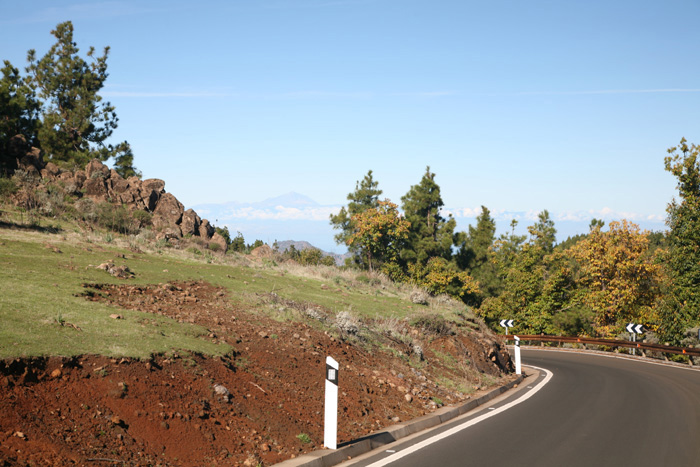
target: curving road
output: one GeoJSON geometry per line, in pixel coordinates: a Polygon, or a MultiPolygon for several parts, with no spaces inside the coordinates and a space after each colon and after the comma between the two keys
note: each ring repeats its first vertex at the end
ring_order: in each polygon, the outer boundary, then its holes
{"type": "Polygon", "coordinates": [[[512,465],[535,466],[700,466],[700,371],[649,363],[643,361],[587,354],[523,349],[523,363],[548,370],[552,376],[543,386],[547,374],[529,378],[520,391],[454,422],[412,438],[399,441],[386,447],[380,453],[369,454],[348,464],[360,466],[497,466],[512,465]],[[528,390],[531,397],[517,404],[512,401],[527,395],[528,390]],[[428,445],[412,452],[417,444],[428,445]]]}

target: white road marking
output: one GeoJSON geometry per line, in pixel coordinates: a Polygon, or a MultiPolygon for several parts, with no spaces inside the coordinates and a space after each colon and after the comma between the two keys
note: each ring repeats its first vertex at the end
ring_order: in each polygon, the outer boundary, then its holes
{"type": "Polygon", "coordinates": [[[507,410],[510,408],[523,402],[530,398],[546,385],[553,376],[553,373],[549,370],[528,365],[530,367],[545,372],[546,376],[536,387],[519,398],[500,407],[452,428],[448,430],[409,447],[401,451],[367,466],[370,467],[381,467],[390,464],[423,448],[431,444],[453,435],[480,422],[507,410]]]}
{"type": "Polygon", "coordinates": [[[611,354],[600,352],[590,351],[579,351],[554,348],[543,349],[539,348],[527,347],[525,349],[529,351],[556,352],[570,353],[619,359],[635,362],[643,363],[662,366],[669,368],[675,368],[683,370],[700,371],[700,369],[696,366],[684,366],[670,365],[663,362],[659,362],[637,358],[632,358],[632,356],[619,354],[611,354]]]}

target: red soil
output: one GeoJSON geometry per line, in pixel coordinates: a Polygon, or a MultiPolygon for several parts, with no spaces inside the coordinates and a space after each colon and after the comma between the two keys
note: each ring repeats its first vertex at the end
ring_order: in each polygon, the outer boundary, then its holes
{"type": "MultiPolygon", "coordinates": [[[[91,285],[91,300],[105,300],[117,306],[165,315],[181,321],[197,323],[210,330],[209,339],[226,341],[237,349],[231,356],[212,358],[182,353],[170,357],[156,356],[147,361],[96,356],[37,358],[0,361],[0,466],[29,465],[174,465],[191,466],[214,465],[269,465],[322,447],[325,356],[330,354],[341,363],[338,442],[350,441],[397,422],[419,416],[436,408],[432,397],[450,404],[471,397],[435,384],[433,377],[445,370],[434,363],[433,350],[450,353],[465,364],[473,378],[489,374],[492,382],[510,368],[510,361],[501,344],[478,332],[433,338],[424,350],[427,363],[419,372],[387,351],[365,351],[365,346],[333,338],[308,322],[280,322],[233,307],[223,290],[200,281],[151,287],[91,285]],[[311,441],[304,443],[299,434],[307,434],[311,441]]],[[[142,325],[156,325],[146,314],[142,325]]]]}

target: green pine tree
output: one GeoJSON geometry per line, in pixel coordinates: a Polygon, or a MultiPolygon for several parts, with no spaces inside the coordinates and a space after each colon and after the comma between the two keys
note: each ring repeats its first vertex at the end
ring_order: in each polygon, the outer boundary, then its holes
{"type": "Polygon", "coordinates": [[[42,150],[48,159],[61,165],[84,167],[93,157],[103,161],[113,160],[116,170],[124,176],[138,175],[133,166],[133,155],[127,141],[115,145],[105,143],[117,127],[118,120],[114,107],[108,102],[104,102],[99,94],[107,77],[107,59],[110,47],[105,47],[103,56],[96,56],[92,46],[87,53],[89,62],[79,56],[79,49],[73,39],[74,28],[71,21],[58,24],[52,33],[58,40],[40,60],[33,49],[28,52],[28,81],[43,102],[42,120],[38,133],[38,139],[42,150]]]}
{"type": "Polygon", "coordinates": [[[431,257],[440,257],[450,261],[452,257],[453,234],[457,222],[450,216],[446,218],[442,217],[440,211],[444,204],[440,192],[440,187],[435,181],[435,175],[427,166],[426,171],[419,184],[412,186],[407,194],[401,198],[403,211],[406,219],[410,224],[408,238],[400,256],[405,264],[417,263],[425,265],[431,257]]]}
{"type": "Polygon", "coordinates": [[[661,323],[660,334],[665,341],[678,344],[687,329],[700,324],[700,248],[700,159],[700,146],[690,145],[682,138],[679,145],[668,150],[669,155],[665,159],[665,169],[673,174],[678,181],[679,200],[674,199],[667,207],[668,243],[668,250],[664,261],[669,279],[666,292],[666,298],[660,311],[661,323]]]}
{"type": "Polygon", "coordinates": [[[491,249],[495,241],[496,224],[494,219],[490,216],[490,211],[483,205],[477,219],[476,228],[470,225],[467,232],[456,232],[454,244],[458,247],[453,260],[461,270],[466,270],[478,282],[480,291],[473,305],[479,305],[484,298],[496,296],[500,289],[500,284],[495,263],[491,260],[493,256],[491,249]]]}
{"type": "Polygon", "coordinates": [[[10,140],[17,135],[23,136],[26,144],[25,150],[33,145],[37,145],[36,136],[40,105],[32,88],[27,84],[17,68],[13,67],[9,61],[5,60],[0,83],[0,176],[12,174],[16,168],[16,155],[10,152],[10,140]]]}

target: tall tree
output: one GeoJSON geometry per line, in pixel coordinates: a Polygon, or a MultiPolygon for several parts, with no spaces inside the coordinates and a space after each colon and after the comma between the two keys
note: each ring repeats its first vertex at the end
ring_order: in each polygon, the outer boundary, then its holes
{"type": "Polygon", "coordinates": [[[470,225],[467,232],[456,232],[454,242],[457,249],[454,258],[455,263],[460,269],[465,270],[478,282],[480,293],[477,297],[477,301],[472,304],[478,306],[483,298],[497,295],[499,284],[495,262],[491,260],[493,253],[491,249],[495,241],[496,224],[494,219],[490,216],[490,211],[482,205],[481,212],[477,217],[476,227],[470,225]]]}
{"type": "Polygon", "coordinates": [[[348,245],[350,252],[354,254],[357,262],[362,264],[362,257],[359,253],[357,244],[349,244],[349,240],[353,235],[355,231],[355,226],[352,218],[368,209],[376,209],[379,205],[379,197],[382,193],[382,190],[378,189],[378,182],[374,180],[372,170],[369,170],[362,180],[356,182],[355,191],[346,195],[349,202],[347,208],[343,206],[338,214],[330,216],[330,222],[333,228],[340,231],[334,237],[337,244],[343,244],[348,245]]]}
{"type": "Polygon", "coordinates": [[[411,223],[405,248],[401,252],[401,259],[408,264],[415,263],[426,264],[431,257],[439,257],[450,260],[452,256],[453,234],[457,222],[450,216],[446,218],[442,217],[440,211],[444,204],[440,192],[440,187],[435,181],[435,175],[427,166],[426,171],[419,184],[412,186],[407,194],[401,198],[403,210],[407,220],[411,223]]]}
{"type": "Polygon", "coordinates": [[[664,305],[661,310],[662,328],[658,331],[666,341],[677,343],[682,339],[684,331],[688,328],[700,324],[700,248],[700,159],[700,146],[690,144],[683,138],[678,146],[669,149],[664,161],[666,170],[676,176],[679,200],[673,199],[667,208],[667,224],[670,230],[667,237],[668,251],[664,261],[669,279],[664,305]]]}
{"type": "Polygon", "coordinates": [[[40,60],[33,49],[28,52],[28,65],[29,81],[43,103],[42,122],[38,132],[38,139],[42,149],[49,159],[63,165],[85,166],[94,157],[104,162],[113,159],[116,171],[125,176],[137,174],[133,166],[133,155],[127,141],[115,145],[105,143],[117,127],[118,120],[114,107],[108,102],[103,102],[99,93],[108,77],[107,62],[109,47],[105,47],[103,56],[96,56],[94,47],[90,47],[87,56],[90,63],[80,57],[77,45],[73,40],[74,29],[71,21],[58,24],[51,33],[58,40],[40,60]]]}
{"type": "Polygon", "coordinates": [[[527,228],[533,242],[542,249],[540,250],[545,254],[549,254],[553,252],[556,241],[556,231],[553,220],[551,220],[548,210],[544,210],[539,213],[537,222],[533,225],[527,228]]]}
{"type": "Polygon", "coordinates": [[[5,60],[0,81],[0,176],[12,173],[16,167],[15,154],[11,153],[10,140],[20,134],[24,139],[26,149],[32,145],[36,145],[36,130],[39,122],[38,118],[40,105],[32,88],[28,86],[17,68],[13,67],[9,61],[5,60]]]}
{"type": "Polygon", "coordinates": [[[488,261],[488,253],[495,240],[496,225],[494,219],[490,216],[490,212],[485,206],[481,206],[481,212],[476,219],[476,227],[470,225],[467,232],[459,232],[455,233],[455,239],[454,243],[458,250],[455,256],[455,260],[460,269],[473,270],[477,268],[488,261]]]}

